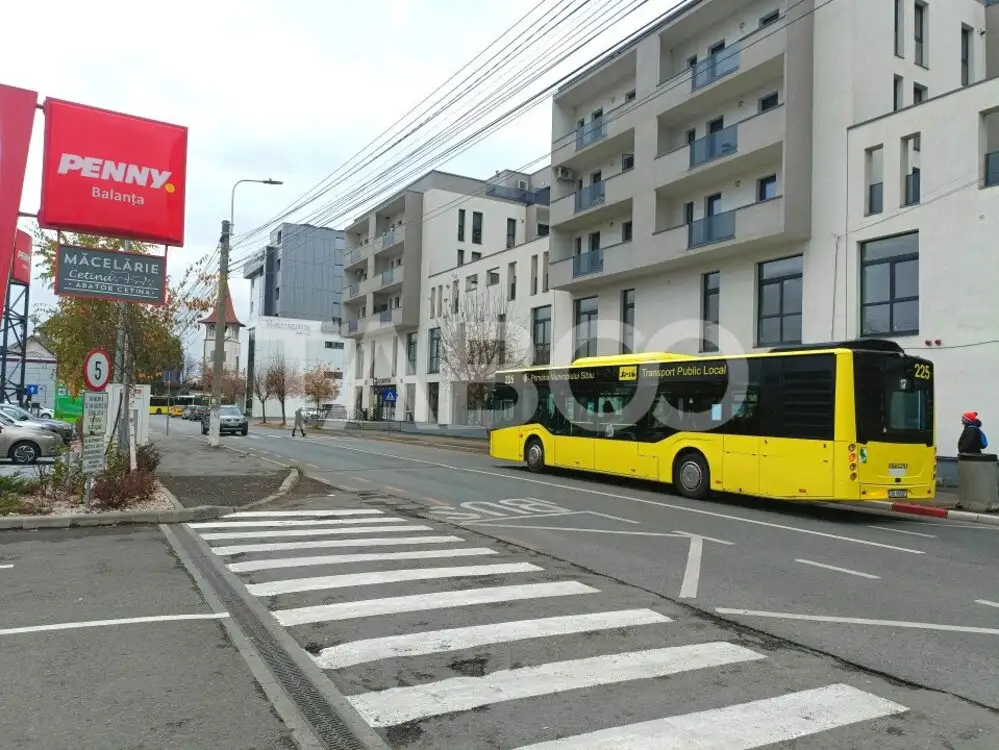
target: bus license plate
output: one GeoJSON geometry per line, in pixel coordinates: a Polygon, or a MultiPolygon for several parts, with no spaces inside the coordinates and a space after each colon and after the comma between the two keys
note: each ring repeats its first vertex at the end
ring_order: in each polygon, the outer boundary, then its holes
{"type": "Polygon", "coordinates": [[[907,489],[889,489],[888,492],[888,497],[892,499],[902,499],[907,498],[907,489]]]}

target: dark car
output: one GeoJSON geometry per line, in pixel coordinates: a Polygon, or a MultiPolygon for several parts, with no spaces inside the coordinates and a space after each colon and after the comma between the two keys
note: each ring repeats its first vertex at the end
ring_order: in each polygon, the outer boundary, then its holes
{"type": "Polygon", "coordinates": [[[0,404],[0,410],[14,421],[26,426],[34,426],[58,434],[64,443],[69,445],[76,436],[76,427],[68,422],[32,416],[27,410],[13,404],[0,404]]]}
{"type": "MultiPolygon", "coordinates": [[[[228,433],[246,435],[248,434],[248,420],[238,406],[231,405],[223,405],[220,409],[220,436],[228,433]]],[[[207,408],[201,420],[201,429],[202,435],[209,435],[211,420],[211,412],[207,408]]]]}

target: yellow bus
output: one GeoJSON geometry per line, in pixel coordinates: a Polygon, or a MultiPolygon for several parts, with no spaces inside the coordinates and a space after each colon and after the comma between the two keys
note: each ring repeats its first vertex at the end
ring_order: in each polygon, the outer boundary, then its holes
{"type": "Polygon", "coordinates": [[[735,356],[699,356],[658,353],[582,358],[567,367],[522,369],[499,372],[490,391],[490,455],[500,460],[524,461],[533,472],[555,467],[669,483],[684,497],[699,499],[714,491],[782,499],[816,501],[931,500],[936,489],[932,362],[908,355],[892,341],[865,340],[781,348],[765,353],[735,356]]]}

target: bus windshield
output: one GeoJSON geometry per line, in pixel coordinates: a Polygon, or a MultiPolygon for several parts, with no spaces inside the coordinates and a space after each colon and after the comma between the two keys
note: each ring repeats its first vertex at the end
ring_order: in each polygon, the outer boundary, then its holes
{"type": "Polygon", "coordinates": [[[927,361],[912,357],[901,357],[896,354],[868,352],[856,352],[854,356],[857,438],[860,443],[879,442],[934,445],[933,383],[932,365],[927,361]]]}

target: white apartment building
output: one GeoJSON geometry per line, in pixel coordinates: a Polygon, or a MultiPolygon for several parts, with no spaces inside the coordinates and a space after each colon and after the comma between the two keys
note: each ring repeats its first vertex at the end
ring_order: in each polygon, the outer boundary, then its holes
{"type": "Polygon", "coordinates": [[[505,171],[486,181],[435,171],[424,176],[346,228],[343,336],[355,344],[348,353],[348,408],[353,414],[371,419],[459,424],[467,420],[465,388],[454,388],[451,381],[474,373],[452,373],[445,363],[455,354],[456,340],[446,334],[472,308],[467,296],[478,294],[475,309],[493,311],[505,317],[504,335],[516,338],[518,359],[528,361],[550,356],[551,324],[543,319],[554,298],[547,286],[548,168],[534,175],[505,171]],[[538,349],[534,348],[527,329],[538,318],[538,349]]]}
{"type": "Polygon", "coordinates": [[[999,6],[971,0],[688,0],[653,27],[623,45],[557,92],[553,101],[553,184],[551,198],[551,287],[571,294],[568,313],[556,322],[556,358],[561,364],[578,355],[615,353],[624,348],[694,352],[764,350],[786,344],[827,342],[869,336],[892,339],[935,362],[938,441],[941,456],[955,456],[960,414],[971,408],[999,424],[999,401],[990,377],[999,362],[991,240],[999,231],[999,114],[999,6]]]}

